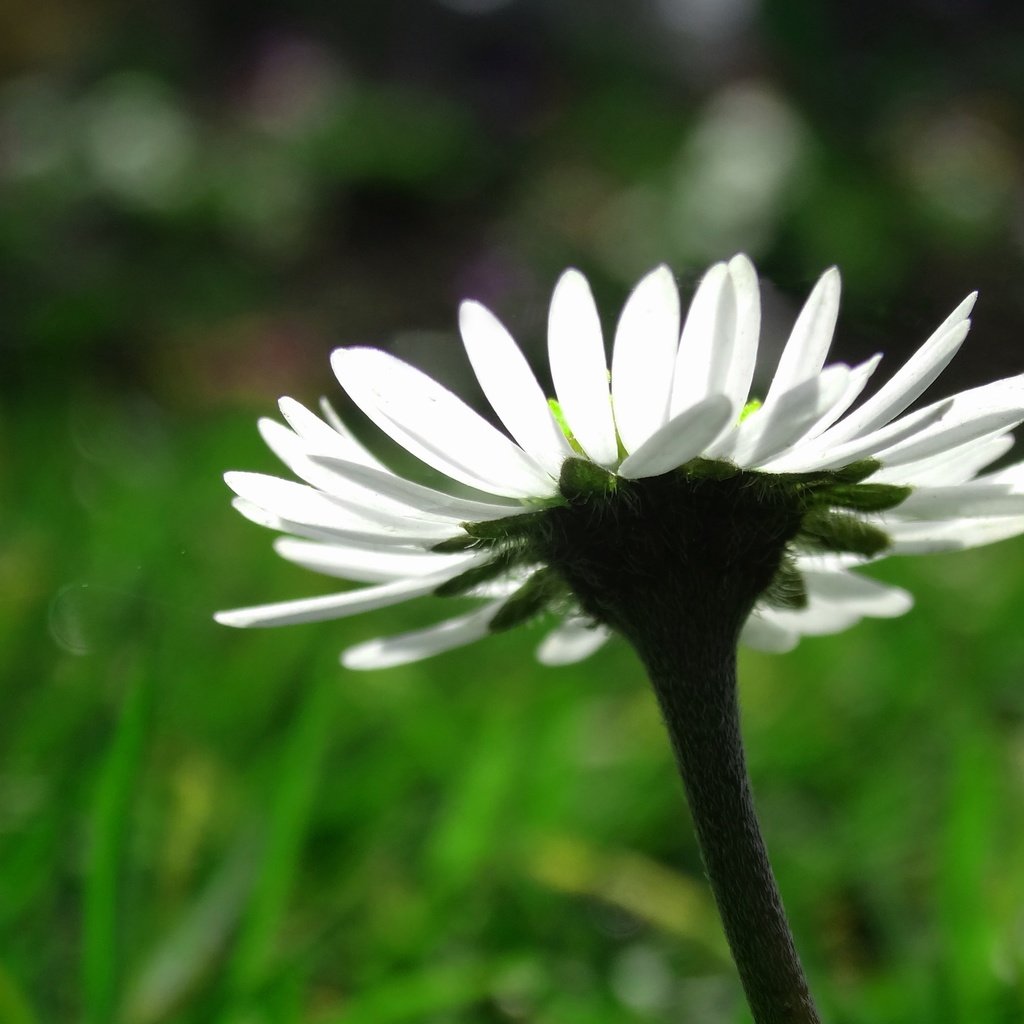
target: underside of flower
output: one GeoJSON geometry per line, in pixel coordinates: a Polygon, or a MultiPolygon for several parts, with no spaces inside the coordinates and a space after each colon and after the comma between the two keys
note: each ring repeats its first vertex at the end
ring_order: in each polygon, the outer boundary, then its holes
{"type": "Polygon", "coordinates": [[[486,583],[518,572],[526,577],[491,624],[491,632],[513,627],[542,612],[582,613],[595,623],[623,631],[628,617],[673,594],[716,606],[716,615],[728,614],[738,632],[756,602],[787,610],[807,607],[807,589],[795,556],[823,552],[869,557],[881,554],[891,544],[885,532],[859,515],[895,509],[912,492],[910,487],[860,482],[880,468],[869,459],[839,469],[812,473],[772,474],[742,469],[728,462],[697,458],[669,473],[637,480],[624,479],[586,460],[573,457],[565,460],[559,480],[560,499],[544,508],[505,519],[463,524],[465,534],[434,549],[487,551],[490,558],[437,587],[439,597],[465,594],[486,583]]]}

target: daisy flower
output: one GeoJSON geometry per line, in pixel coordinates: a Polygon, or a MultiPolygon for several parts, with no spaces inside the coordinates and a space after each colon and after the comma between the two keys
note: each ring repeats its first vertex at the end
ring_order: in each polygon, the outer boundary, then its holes
{"type": "Polygon", "coordinates": [[[784,652],[802,636],[837,632],[868,616],[898,616],[911,607],[911,595],[856,571],[881,557],[977,546],[1024,532],[1024,466],[981,472],[1013,446],[1010,430],[1024,419],[1024,376],[1008,378],[907,411],[938,377],[967,336],[975,293],[963,300],[905,364],[866,400],[860,399],[882,357],[853,366],[826,363],[839,308],[840,278],[834,267],[823,274],[800,311],[764,396],[751,396],[760,329],[758,275],[741,254],[706,271],[683,319],[679,294],[669,268],[660,266],[635,285],[618,320],[608,367],[601,323],[587,280],[577,270],[567,270],[556,284],[548,315],[548,352],[555,396],[547,396],[511,335],[493,314],[473,300],[462,303],[458,324],[469,361],[503,431],[425,373],[381,350],[358,347],[334,351],[332,367],[351,400],[385,434],[452,483],[445,491],[405,479],[377,460],[324,402],[321,417],[286,397],[279,404],[287,426],[267,418],[259,423],[264,440],[303,484],[251,472],[227,473],[237,509],[249,519],[284,534],[274,545],[282,557],[321,573],[368,585],[342,593],[222,612],[216,619],[231,626],[271,626],[343,617],[427,595],[477,598],[478,607],[425,629],[359,644],[342,654],[349,668],[388,667],[423,658],[546,614],[559,620],[537,649],[547,665],[578,661],[595,651],[616,628],[630,635],[624,604],[648,604],[686,579],[712,589],[732,572],[750,580],[735,627],[741,641],[755,648],[784,652]]]}
{"type": "Polygon", "coordinates": [[[313,570],[368,585],[331,595],[222,612],[217,620],[233,626],[269,626],[342,617],[430,594],[478,600],[475,608],[426,629],[359,644],[341,656],[349,668],[387,667],[419,659],[545,615],[559,619],[538,648],[540,661],[555,664],[583,659],[618,631],[635,647],[651,678],[683,780],[706,871],[756,1024],[819,1024],[756,819],[741,739],[736,680],[736,642],[783,652],[805,635],[834,633],[867,616],[897,616],[911,607],[910,595],[857,571],[880,557],[976,546],[1024,532],[1024,465],[983,472],[1012,446],[1011,429],[1024,420],[1024,377],[1009,378],[911,409],[966,339],[975,295],[968,296],[886,383],[862,399],[880,356],[855,366],[825,364],[838,314],[840,285],[836,269],[824,273],[799,313],[764,397],[751,397],[760,328],[759,280],[742,254],[708,269],[683,320],[675,280],[662,265],[634,288],[619,317],[608,367],[599,315],[585,277],[571,269],[559,279],[550,306],[547,344],[555,397],[547,397],[509,331],[481,304],[464,302],[458,321],[468,358],[503,431],[427,375],[385,352],[367,348],[339,349],[331,357],[335,373],[355,405],[386,435],[452,483],[440,490],[400,477],[364,448],[325,403],[322,418],[288,398],[280,402],[287,426],[265,419],[259,426],[268,444],[302,483],[242,471],[226,474],[239,512],[285,535],[275,542],[279,555],[313,570]]]}

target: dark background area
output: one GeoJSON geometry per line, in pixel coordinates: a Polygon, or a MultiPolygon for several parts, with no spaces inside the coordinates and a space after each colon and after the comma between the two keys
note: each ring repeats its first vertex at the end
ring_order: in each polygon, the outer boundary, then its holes
{"type": "MultiPolygon", "coordinates": [[[[981,320],[960,368],[982,378],[1013,364],[1014,325],[1020,322],[1022,19],[1014,5],[958,3],[836,5],[728,0],[655,0],[634,6],[489,0],[325,5],[76,4],[44,3],[8,6],[2,52],[7,78],[2,105],[4,335],[22,373],[118,372],[150,386],[167,362],[191,364],[194,391],[225,361],[252,364],[255,340],[322,380],[321,347],[355,339],[379,342],[414,327],[450,331],[454,303],[469,293],[495,305],[528,336],[537,333],[553,278],[567,263],[582,266],[612,302],[652,263],[668,259],[686,281],[712,260],[742,248],[784,295],[802,292],[825,265],[840,264],[846,284],[844,345],[901,354],[964,290],[982,289],[981,320]]],[[[208,384],[219,395],[239,381],[208,384]]]]}
{"type": "MultiPolygon", "coordinates": [[[[801,299],[827,265],[841,266],[845,295],[833,357],[853,361],[884,350],[889,373],[971,289],[982,291],[970,340],[936,388],[949,391],[1024,370],[1024,17],[1015,3],[817,3],[780,0],[650,0],[635,4],[481,0],[266,4],[7,1],[0,14],[0,1021],[353,1023],[743,1021],[745,1011],[718,930],[656,712],[634,658],[621,644],[576,669],[541,670],[530,653],[540,634],[528,630],[408,668],[357,676],[336,663],[341,646],[439,618],[433,600],[336,624],[240,635],[212,624],[214,609],[327,591],[329,583],[276,560],[264,534],[232,514],[220,475],[227,468],[278,472],[254,428],[282,393],[311,404],[325,392],[364,431],[329,375],[328,352],[341,343],[388,346],[479,402],[453,327],[460,298],[481,298],[505,319],[542,374],[546,305],[559,271],[575,264],[591,277],[608,328],[634,280],[665,260],[688,292],[708,263],[745,250],[763,275],[765,378],[801,299]]],[[[744,658],[742,683],[752,771],[781,883],[816,991],[830,1022],[1016,1022],[1024,1018],[1024,634],[1024,547],[1013,544],[878,569],[919,597],[911,616],[804,643],[791,656],[744,658]]]]}

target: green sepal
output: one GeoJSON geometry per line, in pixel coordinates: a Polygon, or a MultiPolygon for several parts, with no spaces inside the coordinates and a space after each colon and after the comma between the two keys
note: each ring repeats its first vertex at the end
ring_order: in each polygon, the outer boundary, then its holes
{"type": "Polygon", "coordinates": [[[880,512],[890,510],[901,504],[912,492],[913,488],[905,486],[866,483],[868,484],[842,484],[822,489],[815,494],[815,503],[863,512],[880,512]]]}
{"type": "Polygon", "coordinates": [[[879,554],[891,545],[890,539],[884,531],[855,517],[823,510],[812,510],[805,514],[796,540],[798,545],[815,550],[839,553],[849,553],[870,556],[879,554]]]}
{"type": "Polygon", "coordinates": [[[779,609],[799,610],[807,607],[808,597],[803,577],[792,559],[787,557],[783,561],[761,599],[769,605],[779,609]]]}
{"type": "Polygon", "coordinates": [[[827,471],[830,476],[840,484],[857,484],[866,479],[881,468],[881,463],[875,459],[863,459],[841,468],[827,471]]]}
{"type": "Polygon", "coordinates": [[[615,474],[588,460],[576,458],[568,458],[563,462],[559,480],[559,491],[569,502],[577,502],[614,493],[619,480],[615,474]]]}
{"type": "Polygon", "coordinates": [[[509,598],[491,621],[489,628],[491,632],[498,632],[515,627],[532,618],[544,610],[552,600],[560,595],[564,588],[564,584],[552,568],[546,567],[538,570],[509,598]]]}
{"type": "Polygon", "coordinates": [[[491,520],[461,524],[466,533],[475,540],[497,542],[526,539],[534,535],[538,525],[543,524],[548,509],[539,509],[534,511],[491,520]]]}
{"type": "Polygon", "coordinates": [[[814,492],[823,488],[857,484],[871,475],[882,466],[875,460],[862,460],[836,470],[818,470],[796,473],[762,474],[779,483],[803,492],[814,492]]]}
{"type": "Polygon", "coordinates": [[[508,549],[497,553],[493,559],[481,565],[472,567],[439,585],[434,591],[435,595],[441,597],[452,597],[461,596],[481,584],[489,582],[507,571],[510,567],[523,560],[525,553],[522,549],[508,549]]]}
{"type": "Polygon", "coordinates": [[[472,536],[468,533],[441,541],[431,547],[431,551],[437,553],[461,553],[472,549],[486,547],[490,543],[481,538],[472,536]]]}
{"type": "Polygon", "coordinates": [[[680,468],[689,476],[712,480],[723,480],[730,479],[738,475],[741,471],[736,465],[728,461],[699,458],[695,458],[680,468]]]}

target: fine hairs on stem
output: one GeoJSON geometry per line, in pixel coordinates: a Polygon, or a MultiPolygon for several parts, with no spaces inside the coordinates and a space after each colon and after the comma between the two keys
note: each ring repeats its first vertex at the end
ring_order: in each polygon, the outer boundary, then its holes
{"type": "Polygon", "coordinates": [[[635,641],[648,669],[683,780],[703,860],[731,950],[756,1024],[820,1024],[791,934],[755,812],[740,733],[735,670],[735,644],[705,632],[702,643],[673,643],[666,636],[652,646],[648,639],[635,641]]]}

